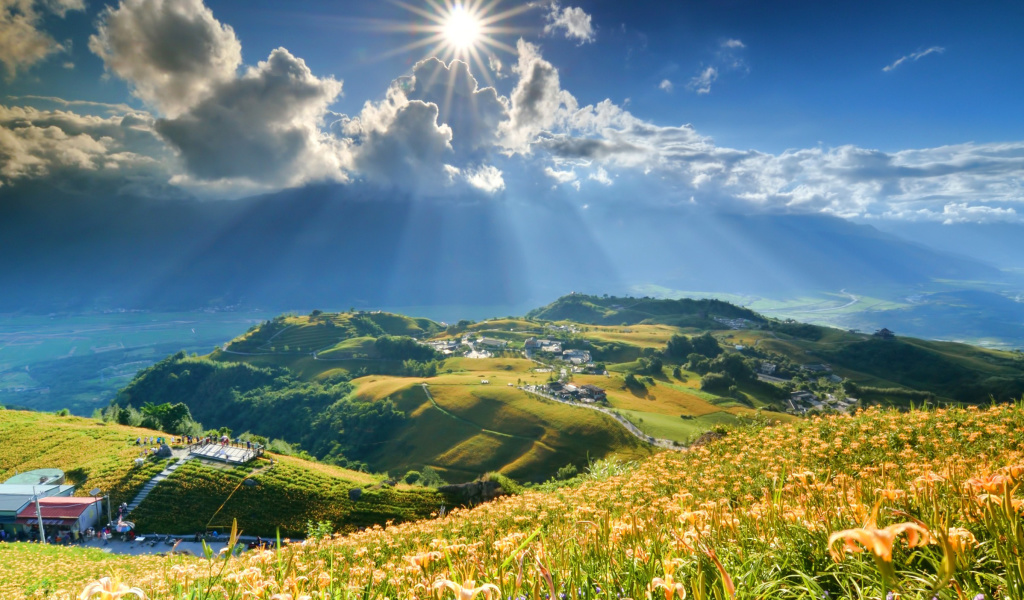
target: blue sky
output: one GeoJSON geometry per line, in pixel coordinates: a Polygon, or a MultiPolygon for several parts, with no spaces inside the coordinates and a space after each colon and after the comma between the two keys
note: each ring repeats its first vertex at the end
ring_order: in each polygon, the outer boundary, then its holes
{"type": "Polygon", "coordinates": [[[1018,2],[627,2],[615,1],[470,3],[469,11],[483,17],[509,12],[489,35],[501,48],[471,42],[481,58],[462,79],[469,104],[444,106],[453,93],[430,78],[451,78],[455,65],[428,62],[427,48],[401,49],[425,37],[423,10],[445,19],[452,7],[429,2],[125,0],[108,3],[78,0],[0,0],[0,37],[20,42],[0,44],[0,60],[6,68],[0,98],[0,184],[8,187],[43,178],[56,183],[90,178],[121,190],[156,195],[177,191],[203,197],[232,198],[320,181],[363,182],[432,199],[455,197],[505,202],[552,193],[582,207],[638,196],[734,211],[822,212],[849,218],[957,222],[1020,221],[1024,190],[1024,5],[1018,2]]]}

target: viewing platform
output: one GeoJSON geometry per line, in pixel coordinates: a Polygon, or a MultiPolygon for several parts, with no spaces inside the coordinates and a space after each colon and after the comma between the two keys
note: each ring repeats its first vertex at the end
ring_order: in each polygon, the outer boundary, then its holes
{"type": "Polygon", "coordinates": [[[188,447],[190,457],[218,461],[233,464],[244,464],[258,457],[263,455],[263,447],[248,448],[244,446],[216,443],[206,443],[204,444],[194,444],[188,447]]]}

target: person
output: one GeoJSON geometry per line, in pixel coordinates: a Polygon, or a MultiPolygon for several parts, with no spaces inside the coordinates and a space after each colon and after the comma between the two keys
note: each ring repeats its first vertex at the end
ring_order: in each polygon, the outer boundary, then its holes
{"type": "Polygon", "coordinates": [[[260,536],[257,536],[256,541],[256,547],[262,549],[264,546],[264,542],[260,536]]]}
{"type": "Polygon", "coordinates": [[[141,445],[142,442],[141,437],[137,437],[136,442],[136,446],[141,445]]]}

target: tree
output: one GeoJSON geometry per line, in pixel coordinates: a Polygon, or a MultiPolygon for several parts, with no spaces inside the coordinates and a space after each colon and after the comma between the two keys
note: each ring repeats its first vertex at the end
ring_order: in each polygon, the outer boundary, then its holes
{"type": "Polygon", "coordinates": [[[682,335],[676,334],[668,341],[665,351],[665,355],[670,358],[679,361],[685,360],[688,355],[695,352],[694,347],[688,338],[682,335]]]}
{"type": "Polygon", "coordinates": [[[721,354],[723,350],[716,339],[707,331],[699,336],[690,339],[694,352],[709,358],[714,358],[721,354]]]}

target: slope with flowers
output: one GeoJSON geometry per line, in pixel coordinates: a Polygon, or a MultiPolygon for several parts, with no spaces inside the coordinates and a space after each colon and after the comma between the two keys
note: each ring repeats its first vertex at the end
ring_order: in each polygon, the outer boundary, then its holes
{"type": "MultiPolygon", "coordinates": [[[[73,597],[98,573],[108,573],[142,589],[152,598],[220,597],[235,598],[470,598],[478,594],[508,598],[564,598],[568,599],[671,598],[1024,598],[1024,504],[1019,489],[1024,477],[1024,403],[985,408],[897,411],[867,410],[852,416],[829,416],[776,427],[732,430],[722,439],[684,453],[665,452],[636,465],[596,469],[566,487],[530,492],[438,518],[288,546],[281,550],[206,560],[181,557],[131,559],[86,571],[79,567],[85,558],[71,551],[47,559],[47,568],[75,572],[52,597],[73,597]]],[[[27,552],[0,552],[0,568],[15,575],[0,585],[0,594],[12,598],[45,572],[27,552]]]]}

